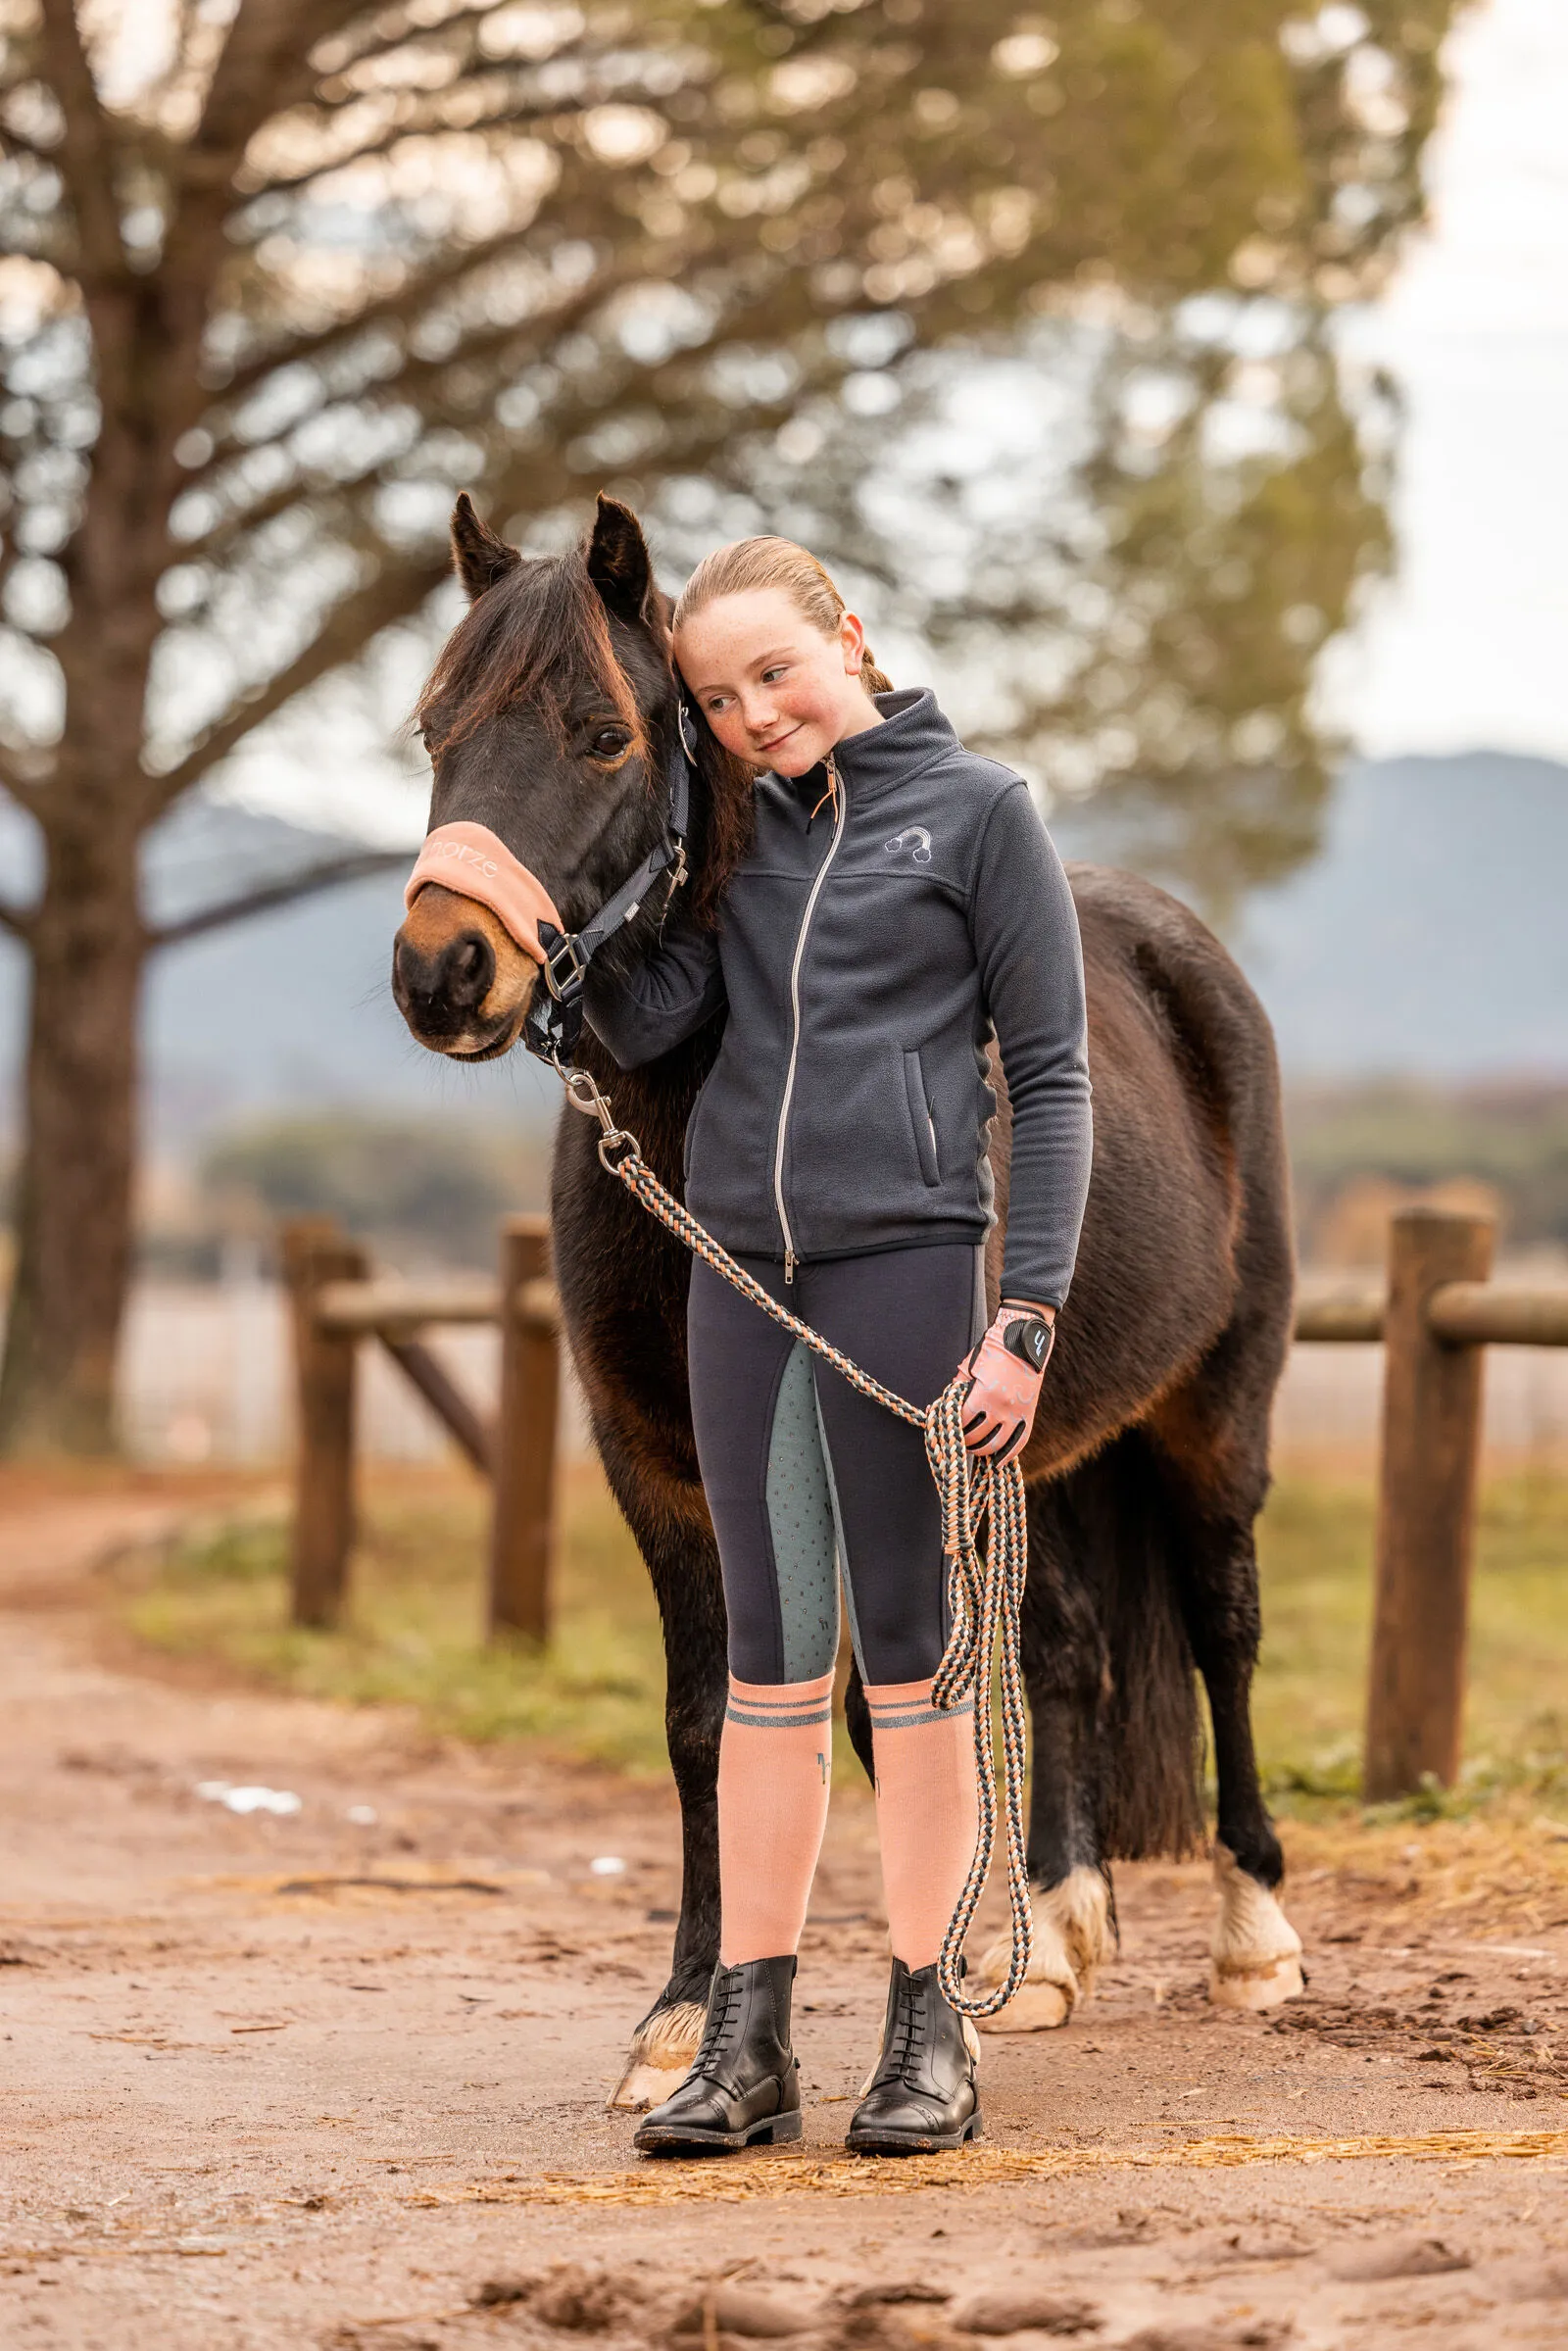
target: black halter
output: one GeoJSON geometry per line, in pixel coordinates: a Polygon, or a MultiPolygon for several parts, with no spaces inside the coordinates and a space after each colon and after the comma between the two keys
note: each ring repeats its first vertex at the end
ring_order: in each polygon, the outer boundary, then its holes
{"type": "Polygon", "coordinates": [[[610,938],[639,911],[649,889],[663,875],[671,873],[665,911],[686,876],[686,842],[689,830],[692,770],[696,755],[688,733],[689,714],[684,696],[677,694],[675,730],[666,768],[667,805],[663,838],[579,931],[567,934],[541,920],[538,933],[545,952],[543,990],[536,986],[521,1036],[528,1052],[555,1065],[574,1051],[583,1022],[582,994],[591,962],[610,938]]]}

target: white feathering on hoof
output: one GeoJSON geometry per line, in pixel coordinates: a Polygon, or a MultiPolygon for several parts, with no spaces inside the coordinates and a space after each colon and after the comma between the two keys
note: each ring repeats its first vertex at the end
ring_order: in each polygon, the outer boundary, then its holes
{"type": "Polygon", "coordinates": [[[1215,1848],[1213,1869],[1220,1904],[1211,1940],[1210,2000],[1233,2009],[1259,2011],[1274,2007],[1301,1993],[1305,1985],[1300,1964],[1301,1942],[1273,1893],[1241,1868],[1231,1850],[1219,1843],[1215,1848]]]}
{"type": "MultiPolygon", "coordinates": [[[[1049,2030],[1064,2025],[1077,2006],[1092,1997],[1099,1970],[1113,1945],[1106,1882],[1098,1870],[1080,1866],[1056,1886],[1033,1896],[1032,1956],[1025,1982],[1011,2001],[992,2017],[981,2019],[982,2030],[992,2033],[1022,2033],[1049,2030]]],[[[1010,1941],[1004,1934],[985,1951],[974,1972],[982,1986],[1005,1981],[1010,1941]]]]}
{"type": "Polygon", "coordinates": [[[608,2108],[642,2112],[663,2102],[685,2079],[698,2052],[707,2013],[703,2004],[688,2001],[655,2012],[639,2028],[633,2038],[625,2071],[608,2102],[608,2108]]]}

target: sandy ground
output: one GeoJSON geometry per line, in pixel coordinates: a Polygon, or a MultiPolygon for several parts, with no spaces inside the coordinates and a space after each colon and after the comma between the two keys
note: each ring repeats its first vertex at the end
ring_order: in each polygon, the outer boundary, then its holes
{"type": "Polygon", "coordinates": [[[565,2346],[568,2337],[731,2351],[770,2334],[814,2351],[955,2351],[992,2340],[1034,2351],[1056,2339],[1152,2351],[1285,2345],[1553,2346],[1568,2340],[1568,2081],[1551,2052],[1568,2028],[1568,1920],[1527,1944],[1460,1941],[1412,1928],[1400,1942],[1354,1875],[1319,1873],[1290,1889],[1313,1974],[1308,1997],[1270,2020],[1216,2013],[1202,1996],[1209,1901],[1201,1867],[1120,1871],[1122,1948],[1096,2000],[1062,2033],[986,2041],[984,2147],[918,2165],[854,2163],[839,2142],[877,2033],[885,1974],[868,1804],[841,1790],[803,1955],[797,2014],[808,2108],[805,2149],[697,2166],[638,2165],[626,2117],[604,2110],[629,2029],[663,1976],[676,1890],[674,1807],[667,1793],[557,1764],[431,1746],[400,1716],[332,1710],[158,1674],[108,1639],[89,1571],[105,1550],[168,1519],[167,1497],[21,1490],[0,1513],[0,2345],[214,2351],[214,2346],[565,2346]],[[237,1815],[197,1789],[213,1782],[294,1791],[297,1815],[237,1815]]]}

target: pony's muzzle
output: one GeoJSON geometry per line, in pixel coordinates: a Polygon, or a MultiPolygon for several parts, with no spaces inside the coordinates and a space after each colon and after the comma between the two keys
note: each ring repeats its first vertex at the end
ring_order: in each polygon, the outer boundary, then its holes
{"type": "Polygon", "coordinates": [[[539,973],[539,964],[516,945],[493,911],[473,900],[430,883],[420,890],[394,941],[392,986],[394,998],[415,1039],[431,1051],[466,1059],[489,1058],[506,1052],[517,1040],[539,973]]]}

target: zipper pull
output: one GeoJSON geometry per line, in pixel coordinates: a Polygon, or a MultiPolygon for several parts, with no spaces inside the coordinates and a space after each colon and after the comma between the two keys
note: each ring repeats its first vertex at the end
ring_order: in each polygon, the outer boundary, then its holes
{"type": "Polygon", "coordinates": [[[787,1286],[793,1284],[798,1261],[793,1250],[787,1249],[785,1260],[785,1278],[787,1286]]]}
{"type": "Polygon", "coordinates": [[[825,761],[827,787],[808,816],[807,829],[808,834],[812,822],[824,805],[831,803],[835,824],[838,816],[838,779],[835,759],[830,751],[825,761]]]}

